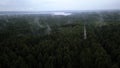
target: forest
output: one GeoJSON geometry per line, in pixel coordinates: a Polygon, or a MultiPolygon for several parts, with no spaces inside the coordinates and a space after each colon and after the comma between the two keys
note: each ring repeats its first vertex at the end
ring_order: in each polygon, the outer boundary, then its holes
{"type": "Polygon", "coordinates": [[[72,13],[72,15],[66,16],[59,15],[39,14],[30,14],[24,15],[26,14],[20,15],[0,15],[0,68],[120,68],[120,11],[102,11],[100,12],[80,12],[72,13]],[[84,39],[84,26],[86,29],[86,35],[87,37],[88,38],[84,39]]]}

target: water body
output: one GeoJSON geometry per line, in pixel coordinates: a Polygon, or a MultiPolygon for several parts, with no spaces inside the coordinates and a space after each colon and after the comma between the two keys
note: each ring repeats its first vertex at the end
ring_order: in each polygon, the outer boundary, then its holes
{"type": "Polygon", "coordinates": [[[59,15],[68,16],[72,14],[73,13],[63,12],[53,12],[53,15],[59,15]]]}

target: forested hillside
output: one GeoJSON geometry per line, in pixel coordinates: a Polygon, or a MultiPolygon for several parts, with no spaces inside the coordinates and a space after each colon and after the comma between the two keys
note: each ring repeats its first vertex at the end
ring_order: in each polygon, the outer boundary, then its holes
{"type": "Polygon", "coordinates": [[[0,68],[120,68],[120,12],[116,11],[117,12],[97,12],[79,13],[75,13],[69,16],[61,16],[41,15],[10,15],[12,16],[6,15],[1,15],[0,18],[0,68]],[[84,26],[86,27],[86,31],[87,37],[88,38],[84,39],[84,26]]]}

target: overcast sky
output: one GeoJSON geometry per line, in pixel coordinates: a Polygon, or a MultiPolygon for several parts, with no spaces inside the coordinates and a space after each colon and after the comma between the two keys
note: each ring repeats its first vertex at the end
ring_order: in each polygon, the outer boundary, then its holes
{"type": "Polygon", "coordinates": [[[120,11],[120,0],[1,0],[0,3],[0,11],[47,11],[62,10],[102,10],[119,9],[120,11]]]}

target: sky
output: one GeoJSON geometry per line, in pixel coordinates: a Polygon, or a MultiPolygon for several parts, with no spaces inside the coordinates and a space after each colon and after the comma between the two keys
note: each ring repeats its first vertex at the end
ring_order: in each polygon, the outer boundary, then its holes
{"type": "Polygon", "coordinates": [[[0,11],[54,11],[58,10],[56,11],[61,10],[120,10],[120,0],[1,0],[0,3],[0,11]]]}

